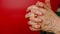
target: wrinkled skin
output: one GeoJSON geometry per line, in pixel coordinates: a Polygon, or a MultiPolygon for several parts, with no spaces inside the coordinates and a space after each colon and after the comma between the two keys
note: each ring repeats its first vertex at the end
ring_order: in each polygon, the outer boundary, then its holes
{"type": "Polygon", "coordinates": [[[30,12],[26,14],[26,16],[24,17],[29,18],[28,25],[32,25],[28,27],[33,31],[43,30],[46,31],[53,32],[57,33],[57,31],[60,31],[60,25],[59,21],[60,23],[60,18],[55,14],[51,8],[50,1],[51,0],[47,1],[47,0],[45,2],[45,4],[41,2],[38,1],[36,4],[36,5],[29,6],[27,9],[27,12],[30,12]]]}

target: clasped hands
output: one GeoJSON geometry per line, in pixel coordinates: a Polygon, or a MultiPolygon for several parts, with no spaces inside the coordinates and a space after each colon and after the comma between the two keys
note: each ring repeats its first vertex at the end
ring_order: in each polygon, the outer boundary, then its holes
{"type": "Polygon", "coordinates": [[[58,29],[57,28],[59,24],[60,23],[56,23],[59,22],[59,17],[55,14],[51,8],[50,0],[45,0],[45,3],[39,1],[34,5],[29,6],[26,11],[27,12],[29,12],[24,16],[27,18],[29,18],[28,25],[31,25],[29,26],[30,30],[35,31],[42,30],[47,31],[51,32],[50,31],[56,32],[54,31],[58,29]],[[58,25],[57,26],[57,24],[58,24],[58,25]]]}

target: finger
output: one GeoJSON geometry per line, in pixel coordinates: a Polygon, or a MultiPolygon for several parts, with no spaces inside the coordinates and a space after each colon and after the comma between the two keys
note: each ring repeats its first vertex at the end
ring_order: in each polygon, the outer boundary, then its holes
{"type": "Polygon", "coordinates": [[[38,23],[43,21],[42,20],[41,18],[30,17],[29,19],[31,20],[29,21],[38,22],[38,23]]]}
{"type": "Polygon", "coordinates": [[[51,8],[51,5],[50,0],[45,0],[46,5],[50,8],[51,8]]]}
{"type": "Polygon", "coordinates": [[[26,18],[30,17],[31,13],[32,12],[30,12],[26,14],[25,17],[26,18]]]}
{"type": "Polygon", "coordinates": [[[38,24],[32,21],[28,21],[28,25],[36,25],[38,24]]]}
{"type": "Polygon", "coordinates": [[[32,27],[28,27],[31,29],[29,30],[35,31],[39,31],[41,29],[36,29],[32,27]]]}
{"type": "Polygon", "coordinates": [[[39,23],[35,25],[32,25],[33,28],[35,28],[39,29],[41,27],[39,23]]]}
{"type": "Polygon", "coordinates": [[[47,4],[47,1],[45,0],[45,3],[41,2],[38,1],[36,4],[37,7],[41,8],[41,7],[47,9],[51,8],[51,5],[50,4],[47,4]],[[46,4],[45,4],[46,3],[46,4]]]}
{"type": "Polygon", "coordinates": [[[31,10],[37,9],[39,8],[34,5],[31,6],[29,6],[26,11],[27,12],[31,10]]]}
{"type": "Polygon", "coordinates": [[[28,25],[31,25],[31,27],[36,28],[40,28],[40,23],[36,23],[31,21],[28,21],[28,25]]]}
{"type": "Polygon", "coordinates": [[[42,2],[38,1],[37,0],[36,6],[41,7],[45,6],[44,5],[42,2]]]}
{"type": "Polygon", "coordinates": [[[40,7],[47,9],[49,8],[47,5],[42,2],[37,2],[36,5],[37,7],[42,8],[40,7]]]}
{"type": "Polygon", "coordinates": [[[26,14],[25,17],[25,18],[34,17],[34,13],[30,12],[26,14]]]}

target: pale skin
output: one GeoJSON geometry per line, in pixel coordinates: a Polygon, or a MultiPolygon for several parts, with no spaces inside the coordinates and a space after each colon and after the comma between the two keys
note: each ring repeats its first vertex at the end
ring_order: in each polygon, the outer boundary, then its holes
{"type": "Polygon", "coordinates": [[[60,34],[60,17],[59,17],[55,14],[51,8],[50,1],[51,0],[45,0],[45,3],[39,2],[39,0],[36,4],[36,5],[29,6],[27,9],[27,13],[29,10],[30,12],[26,14],[26,16],[24,17],[29,18],[28,25],[31,25],[29,26],[30,30],[35,31],[44,30],[45,31],[54,32],[56,34],[60,34]]]}

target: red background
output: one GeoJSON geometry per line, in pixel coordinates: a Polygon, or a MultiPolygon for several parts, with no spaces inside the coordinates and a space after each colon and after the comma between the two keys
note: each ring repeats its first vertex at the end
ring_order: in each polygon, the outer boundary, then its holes
{"type": "MultiPolygon", "coordinates": [[[[36,3],[38,0],[0,0],[0,34],[40,34],[40,31],[38,31],[34,32],[29,30],[27,23],[27,22],[29,20],[25,19],[24,15],[25,17],[26,12],[26,8],[31,5],[36,3]]],[[[59,4],[58,0],[51,0],[51,2],[52,8],[55,12],[58,7],[58,3],[59,4]]],[[[43,2],[45,0],[39,0],[43,2]]]]}

